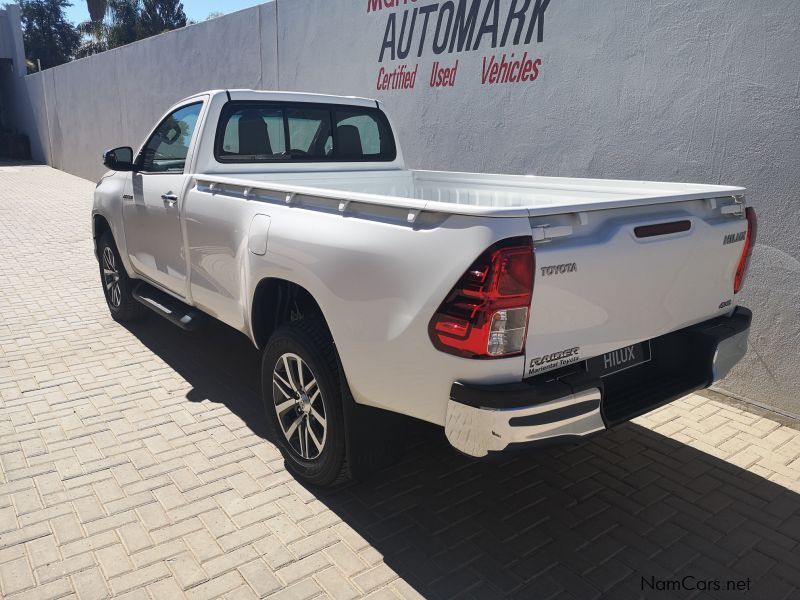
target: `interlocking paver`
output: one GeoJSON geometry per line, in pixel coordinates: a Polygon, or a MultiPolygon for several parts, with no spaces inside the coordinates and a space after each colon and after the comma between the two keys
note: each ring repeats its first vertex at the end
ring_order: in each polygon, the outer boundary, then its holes
{"type": "Polygon", "coordinates": [[[800,432],[767,416],[693,394],[584,444],[510,456],[493,463],[474,463],[451,451],[438,433],[409,423],[411,446],[403,462],[363,483],[319,494],[298,484],[284,468],[275,446],[266,439],[259,394],[259,355],[244,338],[217,324],[197,333],[184,333],[155,317],[124,327],[112,322],[105,307],[92,250],[89,214],[93,184],[45,167],[22,165],[0,168],[0,415],[0,593],[3,598],[99,598],[109,594],[124,598],[289,598],[324,597],[417,598],[529,596],[634,598],[641,595],[640,577],[688,575],[752,577],[755,596],[784,597],[800,589],[796,566],[800,538],[800,432]]]}
{"type": "Polygon", "coordinates": [[[239,571],[250,586],[259,596],[265,596],[280,589],[282,585],[272,572],[268,565],[260,558],[239,567],[239,571]]]}
{"type": "Polygon", "coordinates": [[[58,546],[53,536],[47,536],[25,543],[25,549],[30,560],[31,565],[34,569],[41,566],[60,560],[60,555],[58,546]]]}
{"type": "Polygon", "coordinates": [[[166,560],[166,564],[169,566],[181,588],[185,590],[200,584],[208,580],[208,577],[206,573],[192,556],[187,552],[183,552],[166,560]]]}
{"type": "Polygon", "coordinates": [[[105,578],[99,568],[93,568],[72,575],[72,581],[78,596],[79,600],[100,600],[109,597],[109,592],[105,578]]]}
{"type": "Polygon", "coordinates": [[[80,571],[82,571],[98,565],[92,554],[84,553],[59,561],[52,562],[35,569],[37,580],[41,583],[46,583],[80,571]]]}
{"type": "Polygon", "coordinates": [[[235,590],[245,582],[239,572],[233,571],[193,588],[188,591],[187,596],[192,600],[209,600],[221,597],[228,592],[235,590]]]}
{"type": "Polygon", "coordinates": [[[22,557],[0,565],[0,589],[4,595],[9,595],[33,587],[35,583],[32,571],[26,557],[22,557]]]}
{"type": "Polygon", "coordinates": [[[108,582],[111,589],[114,594],[120,594],[134,589],[141,588],[171,576],[170,571],[163,562],[159,562],[136,570],[116,578],[109,579],[108,582]]]}
{"type": "Polygon", "coordinates": [[[259,554],[254,547],[248,545],[223,554],[204,563],[204,568],[213,578],[234,570],[241,565],[245,564],[257,558],[259,554]]]}
{"type": "Polygon", "coordinates": [[[197,559],[202,562],[209,560],[222,554],[223,552],[216,540],[207,529],[201,529],[186,535],[182,538],[197,559]]]}
{"type": "Polygon", "coordinates": [[[69,595],[74,594],[75,590],[69,578],[63,578],[46,583],[41,583],[35,587],[10,597],[14,600],[52,600],[74,597],[69,595]]]}

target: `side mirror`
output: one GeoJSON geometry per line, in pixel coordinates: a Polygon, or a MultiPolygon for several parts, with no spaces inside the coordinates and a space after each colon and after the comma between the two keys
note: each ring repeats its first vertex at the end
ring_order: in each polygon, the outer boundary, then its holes
{"type": "Polygon", "coordinates": [[[118,147],[104,152],[103,157],[103,165],[107,167],[108,169],[118,171],[134,171],[133,156],[133,151],[131,147],[118,147]]]}

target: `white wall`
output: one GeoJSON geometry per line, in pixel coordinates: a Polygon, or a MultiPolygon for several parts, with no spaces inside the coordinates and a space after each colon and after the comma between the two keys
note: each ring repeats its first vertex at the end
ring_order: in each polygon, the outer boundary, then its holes
{"type": "MultiPolygon", "coordinates": [[[[760,217],[759,241],[742,302],[755,310],[750,354],[720,387],[749,399],[800,415],[800,210],[800,85],[800,3],[790,0],[753,3],[746,0],[628,1],[538,0],[545,10],[542,42],[515,45],[499,46],[512,0],[496,0],[501,23],[498,47],[492,50],[489,34],[475,51],[435,54],[432,45],[438,15],[448,3],[423,0],[373,12],[367,10],[370,0],[279,0],[22,79],[16,93],[20,126],[33,136],[35,156],[69,172],[94,179],[103,171],[98,159],[104,148],[127,143],[135,146],[169,104],[196,91],[227,86],[365,95],[382,99],[393,115],[411,167],[552,175],[688,181],[744,185],[760,217]],[[412,50],[405,61],[378,60],[390,14],[396,15],[398,36],[404,12],[434,6],[421,56],[417,56],[423,17],[418,12],[412,50]],[[542,59],[538,77],[532,82],[482,85],[483,58],[514,52],[516,58],[526,51],[532,59],[542,59]],[[376,90],[379,68],[393,69],[402,63],[419,69],[414,90],[376,90]],[[453,88],[431,89],[427,83],[434,60],[448,66],[460,61],[453,88]]],[[[479,6],[478,30],[485,8],[494,6],[493,0],[474,0],[479,6]]],[[[529,15],[538,1],[529,0],[529,15]]]]}

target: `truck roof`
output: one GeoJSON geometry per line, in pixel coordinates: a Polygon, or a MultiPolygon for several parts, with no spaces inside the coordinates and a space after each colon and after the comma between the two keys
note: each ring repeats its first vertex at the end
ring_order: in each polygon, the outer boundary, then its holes
{"type": "Polygon", "coordinates": [[[196,93],[181,100],[180,103],[205,95],[212,97],[229,93],[231,100],[277,101],[339,104],[372,107],[378,106],[378,100],[353,96],[344,96],[302,92],[278,91],[243,89],[215,89],[196,93]]]}

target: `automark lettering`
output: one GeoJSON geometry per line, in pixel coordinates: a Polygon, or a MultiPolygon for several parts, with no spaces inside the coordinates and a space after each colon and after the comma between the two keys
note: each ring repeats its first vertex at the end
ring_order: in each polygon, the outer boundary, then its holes
{"type": "Polygon", "coordinates": [[[367,0],[367,13],[406,7],[400,12],[392,12],[388,15],[379,54],[379,63],[388,60],[405,60],[413,51],[420,58],[428,47],[436,54],[472,51],[478,50],[481,46],[495,48],[509,45],[530,44],[534,37],[536,42],[542,42],[544,37],[544,17],[551,0],[447,0],[443,2],[411,7],[414,2],[394,0],[367,0]]]}

